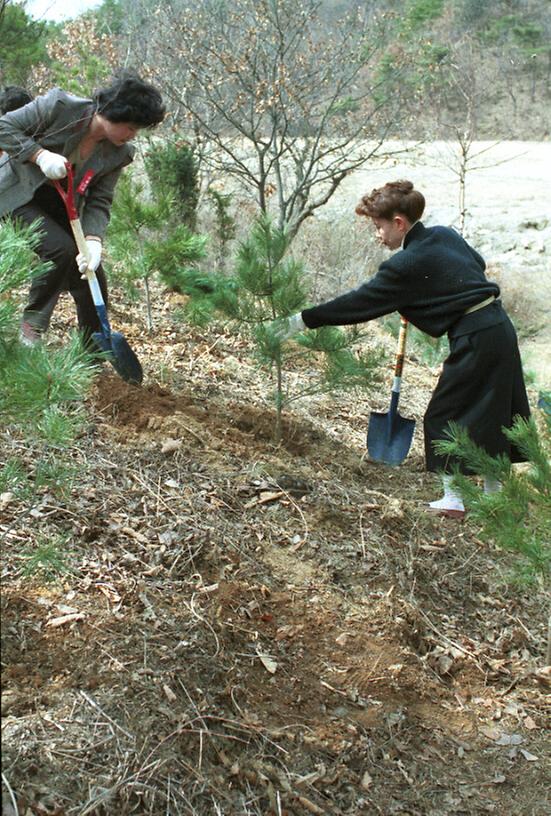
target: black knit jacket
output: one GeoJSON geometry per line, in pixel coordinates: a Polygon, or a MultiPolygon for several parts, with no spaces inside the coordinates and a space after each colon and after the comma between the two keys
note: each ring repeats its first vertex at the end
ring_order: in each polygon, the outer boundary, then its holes
{"type": "MultiPolygon", "coordinates": [[[[488,281],[484,273],[485,261],[455,230],[440,226],[427,228],[418,221],[406,235],[403,248],[382,263],[374,276],[358,288],[320,305],[303,310],[302,317],[308,329],[328,325],[349,325],[365,322],[397,310],[416,327],[434,337],[442,336],[458,323],[466,310],[491,296],[499,297],[499,286],[495,283],[488,281]]],[[[494,310],[484,310],[489,319],[494,310]]]]}

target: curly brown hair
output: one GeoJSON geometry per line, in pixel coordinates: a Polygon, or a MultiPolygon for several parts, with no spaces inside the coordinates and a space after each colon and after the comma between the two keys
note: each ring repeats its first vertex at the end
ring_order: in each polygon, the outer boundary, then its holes
{"type": "Polygon", "coordinates": [[[386,219],[390,220],[395,214],[405,215],[411,223],[417,221],[423,213],[425,205],[425,199],[421,192],[415,190],[412,182],[405,180],[386,183],[383,187],[373,189],[371,193],[363,196],[357,206],[355,212],[359,215],[386,219]]]}

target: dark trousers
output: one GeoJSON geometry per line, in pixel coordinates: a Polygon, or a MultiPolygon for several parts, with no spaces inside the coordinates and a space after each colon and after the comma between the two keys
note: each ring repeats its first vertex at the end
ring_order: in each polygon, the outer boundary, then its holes
{"type": "Polygon", "coordinates": [[[454,464],[467,475],[472,471],[466,466],[434,451],[434,441],[447,438],[448,423],[452,421],[466,428],[472,441],[492,456],[504,453],[511,462],[525,461],[525,457],[506,437],[502,429],[511,427],[516,417],[528,418],[530,414],[515,329],[507,315],[503,314],[502,322],[488,328],[450,338],[450,354],[444,363],[441,375],[424,417],[425,453],[427,470],[452,472],[454,464]]]}
{"type": "MultiPolygon", "coordinates": [[[[75,260],[78,253],[64,205],[57,191],[51,185],[45,184],[38,189],[30,202],[13,211],[11,218],[28,225],[38,219],[41,223],[41,234],[40,241],[35,250],[42,260],[51,262],[52,266],[47,273],[34,277],[31,283],[28,304],[24,311],[23,320],[42,333],[48,328],[53,311],[62,292],[69,291],[75,301],[79,328],[88,336],[93,332],[102,331],[87,280],[82,278],[75,260]]],[[[96,272],[104,300],[107,306],[108,295],[105,275],[100,264],[96,272]]]]}

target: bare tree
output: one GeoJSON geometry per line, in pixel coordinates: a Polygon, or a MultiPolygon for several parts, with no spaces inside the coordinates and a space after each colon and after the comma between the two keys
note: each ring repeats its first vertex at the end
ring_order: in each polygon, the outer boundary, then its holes
{"type": "Polygon", "coordinates": [[[478,141],[480,137],[479,119],[485,103],[490,99],[494,82],[494,76],[490,71],[480,76],[480,61],[471,41],[466,37],[452,50],[446,74],[446,80],[440,92],[445,96],[449,115],[444,116],[440,126],[450,137],[438,163],[447,168],[457,177],[458,189],[459,229],[462,234],[465,230],[468,212],[467,199],[467,181],[471,173],[499,165],[516,157],[512,156],[497,161],[491,152],[502,140],[487,142],[478,141]]]}
{"type": "Polygon", "coordinates": [[[320,0],[235,0],[230,4],[217,0],[205,0],[192,9],[164,1],[150,17],[148,33],[135,32],[142,42],[143,61],[173,102],[176,118],[193,131],[206,161],[227,177],[234,177],[253,191],[261,212],[276,211],[278,226],[294,236],[304,221],[328,201],[348,174],[381,152],[390,124],[396,124],[398,99],[386,96],[381,82],[377,82],[378,55],[384,41],[381,20],[364,5],[330,25],[320,13],[320,0]]]}

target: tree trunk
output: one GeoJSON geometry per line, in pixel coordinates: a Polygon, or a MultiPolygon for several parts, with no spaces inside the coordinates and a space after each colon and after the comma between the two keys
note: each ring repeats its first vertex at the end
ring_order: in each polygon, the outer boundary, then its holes
{"type": "Polygon", "coordinates": [[[282,369],[281,362],[279,359],[276,361],[277,381],[276,406],[275,440],[278,445],[282,439],[282,405],[283,401],[282,384],[282,369]]]}
{"type": "Polygon", "coordinates": [[[147,276],[144,280],[144,285],[146,300],[147,328],[150,333],[153,331],[152,308],[150,290],[147,276]]]}

